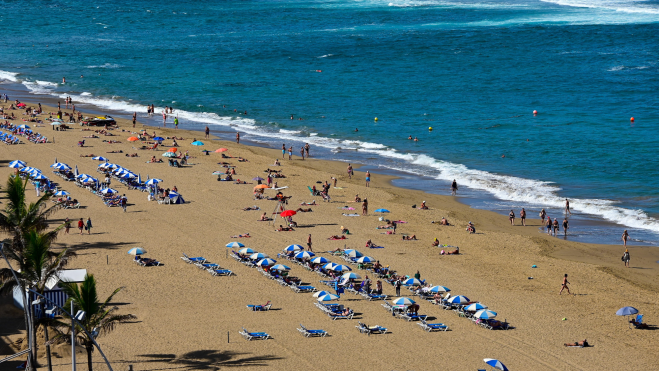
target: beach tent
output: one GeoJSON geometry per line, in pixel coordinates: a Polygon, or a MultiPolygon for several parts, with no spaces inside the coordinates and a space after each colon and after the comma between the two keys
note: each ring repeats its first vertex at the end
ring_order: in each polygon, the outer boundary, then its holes
{"type": "Polygon", "coordinates": [[[181,195],[177,193],[172,191],[169,195],[171,204],[184,204],[185,202],[181,195]]]}

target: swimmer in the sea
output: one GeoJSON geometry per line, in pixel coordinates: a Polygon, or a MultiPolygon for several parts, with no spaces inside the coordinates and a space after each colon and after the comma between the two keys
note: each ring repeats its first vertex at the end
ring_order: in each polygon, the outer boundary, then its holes
{"type": "Polygon", "coordinates": [[[409,135],[408,140],[412,140],[413,139],[411,135],[409,135]]]}

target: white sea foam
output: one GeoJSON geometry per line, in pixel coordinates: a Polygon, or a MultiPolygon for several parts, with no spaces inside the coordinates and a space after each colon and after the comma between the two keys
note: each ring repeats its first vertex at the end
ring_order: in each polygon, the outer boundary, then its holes
{"type": "Polygon", "coordinates": [[[328,55],[323,55],[316,58],[325,58],[333,56],[333,54],[326,54],[328,55]]]}
{"type": "Polygon", "coordinates": [[[624,66],[615,66],[611,68],[606,71],[612,72],[619,71],[620,71],[624,69],[626,67],[624,66]]]}
{"type": "Polygon", "coordinates": [[[4,81],[2,80],[8,81],[15,82],[18,80],[17,77],[19,74],[17,73],[0,70],[0,81],[4,81]]]}
{"type": "MultiPolygon", "coordinates": [[[[617,12],[651,14],[659,14],[659,8],[651,5],[645,4],[641,1],[609,0],[540,0],[544,2],[553,3],[564,6],[586,8],[595,8],[608,10],[617,12]]],[[[659,19],[654,20],[658,21],[659,19]]]]}
{"type": "Polygon", "coordinates": [[[121,66],[117,64],[110,63],[106,63],[102,65],[94,65],[86,66],[86,68],[92,69],[97,68],[112,69],[116,68],[120,68],[121,66]]]}
{"type": "Polygon", "coordinates": [[[58,85],[55,83],[44,81],[40,81],[22,81],[22,83],[31,93],[35,94],[46,95],[51,94],[58,85]]]}
{"type": "MultiPolygon", "coordinates": [[[[174,112],[183,123],[190,121],[204,124],[231,127],[251,136],[251,139],[268,143],[286,141],[308,142],[313,146],[325,148],[335,152],[345,150],[371,154],[391,161],[384,161],[383,166],[417,175],[423,175],[447,182],[457,179],[460,185],[473,189],[485,191],[502,200],[521,202],[546,207],[562,208],[565,197],[559,196],[560,188],[551,182],[497,174],[469,168],[465,165],[439,160],[424,154],[404,153],[383,144],[352,140],[345,140],[320,136],[316,132],[305,136],[302,131],[281,129],[275,131],[259,125],[252,119],[237,117],[224,117],[212,112],[191,112],[178,110],[174,112]]],[[[644,211],[628,209],[617,206],[614,201],[595,199],[571,199],[571,208],[576,211],[601,217],[630,227],[659,232],[659,220],[649,217],[644,211]]],[[[64,93],[56,93],[50,90],[50,94],[62,97],[71,95],[74,101],[91,104],[103,109],[130,113],[137,112],[141,115],[146,113],[147,106],[116,99],[96,97],[87,92],[76,95],[64,93]]],[[[32,83],[46,89],[57,85],[52,83],[44,84],[32,83]]],[[[162,111],[163,107],[156,107],[156,112],[162,111]]]]}

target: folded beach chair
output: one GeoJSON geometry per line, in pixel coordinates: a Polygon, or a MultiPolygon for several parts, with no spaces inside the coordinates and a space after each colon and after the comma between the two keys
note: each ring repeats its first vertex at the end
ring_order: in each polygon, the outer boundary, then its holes
{"type": "Polygon", "coordinates": [[[294,284],[289,286],[291,287],[290,288],[297,293],[305,293],[314,292],[318,290],[315,287],[311,286],[299,286],[294,284]]]}
{"type": "Polygon", "coordinates": [[[246,338],[246,339],[250,341],[254,339],[260,339],[265,340],[270,338],[272,337],[268,334],[264,332],[249,332],[244,328],[241,329],[243,330],[238,332],[242,335],[246,338]]]}
{"type": "Polygon", "coordinates": [[[215,276],[227,276],[236,275],[231,270],[225,269],[218,269],[214,270],[209,270],[212,275],[215,276]]]}
{"type": "Polygon", "coordinates": [[[301,324],[300,323],[300,328],[298,328],[298,332],[299,330],[304,336],[309,337],[323,337],[327,336],[327,332],[323,330],[310,330],[301,324]]]}
{"type": "Polygon", "coordinates": [[[253,311],[266,311],[270,310],[272,305],[270,301],[269,301],[264,305],[247,305],[247,309],[248,308],[253,311]]]}
{"type": "Polygon", "coordinates": [[[365,333],[369,335],[372,334],[385,334],[387,331],[387,329],[378,325],[372,326],[368,326],[360,322],[359,323],[359,324],[355,327],[359,329],[360,333],[365,333]]]}
{"type": "Polygon", "coordinates": [[[430,324],[425,321],[425,319],[423,319],[417,324],[424,330],[429,332],[436,331],[446,331],[448,330],[448,326],[442,323],[434,324],[430,324]]]}

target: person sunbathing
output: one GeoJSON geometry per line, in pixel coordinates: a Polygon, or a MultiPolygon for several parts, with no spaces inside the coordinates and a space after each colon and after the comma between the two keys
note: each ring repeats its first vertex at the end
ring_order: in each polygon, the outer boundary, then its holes
{"type": "Polygon", "coordinates": [[[268,215],[264,212],[260,218],[259,221],[268,221],[272,220],[272,219],[266,216],[268,215]]]}
{"type": "Polygon", "coordinates": [[[251,237],[249,233],[244,233],[246,234],[240,234],[236,236],[232,236],[229,238],[249,238],[251,237]]]}
{"type": "Polygon", "coordinates": [[[416,236],[414,234],[411,236],[402,236],[402,240],[417,240],[416,236]]]}
{"type": "Polygon", "coordinates": [[[355,197],[354,202],[359,203],[363,202],[361,201],[363,200],[359,197],[358,193],[355,197]]]}
{"type": "Polygon", "coordinates": [[[241,181],[240,179],[235,179],[237,180],[233,183],[236,184],[249,184],[245,181],[241,181]]]}
{"type": "Polygon", "coordinates": [[[99,137],[93,134],[92,134],[88,136],[83,136],[83,138],[99,138],[99,137]]]}
{"type": "Polygon", "coordinates": [[[432,244],[433,247],[435,247],[439,246],[440,243],[438,239],[436,238],[435,238],[432,244]]]}
{"type": "Polygon", "coordinates": [[[476,232],[475,227],[472,222],[469,222],[467,227],[466,230],[470,233],[472,234],[476,232]]]}
{"type": "Polygon", "coordinates": [[[108,153],[123,153],[123,151],[121,150],[112,150],[114,151],[105,152],[108,153]]]}
{"type": "Polygon", "coordinates": [[[316,201],[314,200],[310,203],[306,202],[302,202],[300,205],[305,206],[317,205],[316,201]]]}
{"type": "Polygon", "coordinates": [[[370,248],[375,246],[372,242],[370,238],[366,243],[365,246],[366,248],[370,248]]]}
{"type": "Polygon", "coordinates": [[[129,154],[128,153],[124,156],[129,157],[139,157],[137,153],[129,154]]]}
{"type": "Polygon", "coordinates": [[[117,141],[111,140],[107,141],[107,140],[102,141],[110,144],[122,143],[120,142],[122,141],[117,141]]]}
{"type": "Polygon", "coordinates": [[[248,162],[248,160],[241,157],[238,157],[238,161],[241,162],[248,162]]]}
{"type": "Polygon", "coordinates": [[[341,233],[344,234],[350,234],[350,231],[346,228],[343,227],[345,226],[341,226],[341,233]]]}
{"type": "Polygon", "coordinates": [[[278,159],[275,159],[274,165],[272,166],[280,166],[280,163],[278,159]]]}
{"type": "Polygon", "coordinates": [[[573,343],[565,343],[564,346],[569,347],[573,347],[577,346],[588,347],[589,345],[586,339],[582,340],[584,341],[580,341],[573,343]]]}
{"type": "Polygon", "coordinates": [[[329,252],[333,255],[336,255],[342,253],[343,253],[344,250],[339,247],[340,248],[338,248],[334,250],[329,252]]]}
{"type": "Polygon", "coordinates": [[[291,227],[283,227],[281,224],[278,229],[275,231],[293,231],[295,230],[291,227]]]}
{"type": "Polygon", "coordinates": [[[418,209],[427,210],[429,209],[426,205],[424,200],[421,205],[418,209]]]}
{"type": "Polygon", "coordinates": [[[256,206],[248,207],[243,208],[243,211],[257,210],[261,210],[260,209],[259,207],[255,205],[256,206]]]}
{"type": "Polygon", "coordinates": [[[299,208],[295,211],[298,212],[312,212],[314,211],[310,208],[299,208]]]}
{"type": "Polygon", "coordinates": [[[446,226],[450,225],[448,221],[443,216],[440,222],[440,225],[446,225],[446,226]]]}
{"type": "Polygon", "coordinates": [[[343,240],[348,239],[345,236],[345,235],[340,236],[334,235],[327,239],[330,240],[343,240]]]}
{"type": "Polygon", "coordinates": [[[391,225],[386,225],[382,226],[379,226],[375,229],[393,229],[393,226],[391,225]]]}
{"type": "Polygon", "coordinates": [[[452,251],[447,252],[446,255],[456,255],[460,254],[459,247],[456,247],[456,249],[452,251]]]}
{"type": "Polygon", "coordinates": [[[96,157],[94,154],[82,155],[81,153],[80,157],[96,157]]]}

